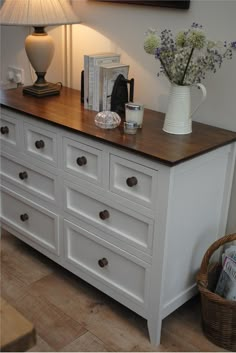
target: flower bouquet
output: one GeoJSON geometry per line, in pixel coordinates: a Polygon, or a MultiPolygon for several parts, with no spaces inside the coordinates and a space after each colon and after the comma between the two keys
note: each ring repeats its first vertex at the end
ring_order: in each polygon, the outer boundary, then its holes
{"type": "Polygon", "coordinates": [[[160,71],[157,76],[163,73],[169,79],[171,86],[169,101],[165,118],[163,131],[174,134],[188,134],[192,132],[192,122],[191,118],[194,113],[206,98],[206,89],[201,82],[205,77],[207,71],[216,72],[217,68],[220,68],[224,59],[232,59],[233,49],[236,49],[236,41],[228,43],[226,41],[222,42],[216,42],[207,39],[201,25],[193,23],[190,29],[178,32],[174,38],[171,30],[166,29],[162,31],[159,36],[156,30],[148,29],[144,43],[144,48],[147,53],[154,55],[160,62],[160,71]],[[190,86],[196,86],[201,89],[202,97],[200,104],[191,112],[190,86]]]}
{"type": "Polygon", "coordinates": [[[172,31],[168,29],[161,31],[159,36],[156,30],[149,29],[146,33],[146,37],[144,43],[144,49],[149,54],[155,55],[155,58],[159,60],[161,65],[158,77],[162,72],[166,75],[170,82],[179,85],[192,85],[196,83],[200,83],[205,77],[207,71],[216,72],[217,68],[220,68],[224,59],[231,59],[233,50],[236,49],[236,41],[228,43],[225,40],[224,42],[208,40],[200,24],[193,23],[190,29],[181,31],[174,37],[172,31]]]}

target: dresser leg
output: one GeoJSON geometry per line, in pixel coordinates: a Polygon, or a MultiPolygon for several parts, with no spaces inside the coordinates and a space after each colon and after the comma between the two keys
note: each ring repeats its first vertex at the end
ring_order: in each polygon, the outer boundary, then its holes
{"type": "Polygon", "coordinates": [[[148,325],[149,337],[152,345],[156,346],[160,345],[161,335],[161,330],[162,320],[157,319],[153,318],[155,319],[151,318],[153,319],[148,319],[148,325]]]}

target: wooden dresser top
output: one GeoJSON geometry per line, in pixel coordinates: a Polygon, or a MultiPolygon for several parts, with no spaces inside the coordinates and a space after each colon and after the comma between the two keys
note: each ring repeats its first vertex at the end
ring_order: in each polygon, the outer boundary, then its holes
{"type": "Polygon", "coordinates": [[[193,133],[186,135],[174,135],[166,133],[162,129],[165,115],[145,108],[143,126],[136,135],[128,135],[123,133],[123,123],[117,129],[107,130],[101,129],[95,126],[94,119],[97,112],[86,110],[80,102],[80,92],[69,88],[63,87],[59,96],[39,98],[22,94],[22,88],[1,91],[0,101],[1,105],[8,108],[63,127],[90,137],[102,142],[106,142],[121,148],[158,161],[167,165],[172,166],[207,152],[236,141],[236,132],[230,131],[207,125],[201,123],[193,122],[193,133]]]}

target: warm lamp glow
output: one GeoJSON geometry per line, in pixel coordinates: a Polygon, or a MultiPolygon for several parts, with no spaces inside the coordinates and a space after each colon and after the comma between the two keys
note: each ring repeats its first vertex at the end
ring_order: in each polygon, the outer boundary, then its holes
{"type": "Polygon", "coordinates": [[[60,90],[60,86],[49,83],[44,78],[53,57],[54,51],[54,45],[53,40],[45,31],[45,26],[51,26],[80,23],[80,22],[77,16],[74,12],[68,0],[5,0],[0,11],[0,25],[29,26],[34,26],[34,32],[25,39],[25,47],[28,58],[36,73],[37,79],[33,86],[26,87],[22,90],[24,94],[30,94],[38,97],[59,94],[60,90]]]}

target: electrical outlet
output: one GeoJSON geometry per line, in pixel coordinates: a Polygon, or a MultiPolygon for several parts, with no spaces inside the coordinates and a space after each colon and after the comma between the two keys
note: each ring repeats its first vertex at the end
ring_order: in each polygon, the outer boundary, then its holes
{"type": "Polygon", "coordinates": [[[12,82],[14,82],[18,84],[23,84],[24,82],[24,70],[20,68],[13,66],[8,66],[8,71],[7,76],[8,74],[8,80],[12,82]]]}

